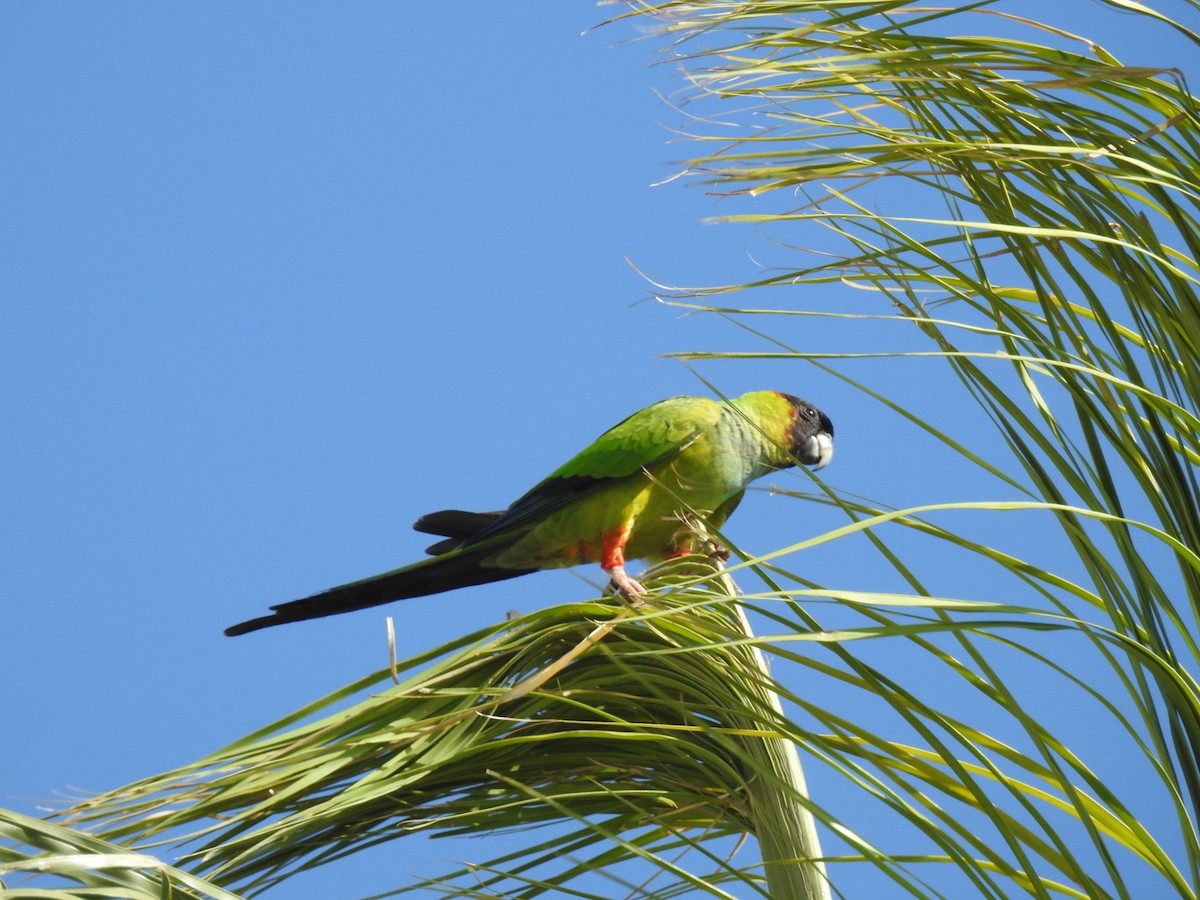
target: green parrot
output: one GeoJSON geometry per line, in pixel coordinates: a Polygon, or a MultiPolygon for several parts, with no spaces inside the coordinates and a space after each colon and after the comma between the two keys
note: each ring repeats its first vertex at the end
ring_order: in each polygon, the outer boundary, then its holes
{"type": "Polygon", "coordinates": [[[224,634],[238,635],[275,625],[347,612],[394,601],[515,577],[543,569],[598,562],[616,589],[635,602],[646,589],[625,572],[626,559],[665,559],[694,552],[698,538],[686,519],[693,516],[719,529],[740,502],[748,483],[764,474],[800,463],[819,469],[832,459],[834,430],[830,418],[808,402],[782,392],[760,391],[722,402],[702,397],[675,397],[652,404],[613,427],[503,511],[478,513],[449,509],[422,516],[413,526],[416,530],[445,538],[428,548],[429,559],[271,608],[273,613],[229,627],[224,634]]]}

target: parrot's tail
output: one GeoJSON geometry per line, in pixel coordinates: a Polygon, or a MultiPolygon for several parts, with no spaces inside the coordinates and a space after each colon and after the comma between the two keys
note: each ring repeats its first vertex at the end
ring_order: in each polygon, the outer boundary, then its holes
{"type": "Polygon", "coordinates": [[[460,510],[443,510],[421,516],[413,525],[413,529],[419,532],[442,536],[447,539],[435,543],[426,549],[426,554],[438,556],[457,548],[462,542],[474,537],[488,528],[503,515],[505,511],[484,512],[472,512],[460,510]]]}
{"type": "Polygon", "coordinates": [[[370,607],[394,601],[448,591],[461,587],[503,580],[526,574],[536,569],[506,569],[483,565],[483,560],[502,550],[503,544],[489,541],[485,547],[445,553],[399,569],[359,581],[340,586],[312,596],[271,607],[273,613],[228,627],[224,633],[228,636],[234,636],[281,624],[323,617],[370,607]]]}

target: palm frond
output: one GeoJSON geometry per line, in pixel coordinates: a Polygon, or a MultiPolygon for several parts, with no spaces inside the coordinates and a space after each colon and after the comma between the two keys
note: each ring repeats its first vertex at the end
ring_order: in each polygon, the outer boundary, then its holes
{"type": "MultiPolygon", "coordinates": [[[[1197,489],[1200,316],[1200,135],[1196,104],[1178,70],[1124,65],[1110,51],[1062,29],[1004,14],[1004,3],[983,1],[939,10],[895,3],[671,2],[641,8],[661,22],[689,79],[700,154],[687,162],[687,172],[736,207],[724,220],[756,225],[790,256],[785,264],[750,283],[665,293],[666,301],[722,317],[768,344],[761,352],[687,352],[682,359],[772,358],[806,360],[880,401],[884,392],[845,373],[855,359],[943,360],[957,386],[986,412],[1010,461],[978,448],[979,437],[904,409],[903,416],[955,457],[978,464],[980,492],[996,500],[897,511],[828,493],[853,524],[751,562],[792,616],[774,614],[781,627],[797,621],[817,635],[822,595],[871,624],[830,630],[831,675],[889,703],[934,769],[921,768],[902,747],[875,750],[869,775],[838,757],[844,773],[860,786],[882,778],[879,796],[947,852],[983,895],[1006,896],[1013,884],[1032,895],[1130,896],[1138,859],[1164,880],[1154,889],[1192,897],[1198,890],[1200,667],[1200,493],[1197,489]],[[911,595],[822,588],[780,567],[788,556],[836,538],[864,539],[907,585],[911,595]],[[985,704],[961,720],[927,693],[919,698],[891,665],[880,671],[850,641],[904,642],[904,657],[976,692],[985,704]],[[1060,534],[1058,564],[1050,569],[971,536],[972,528],[1004,533],[983,519],[1016,515],[1060,534]],[[1056,735],[1023,685],[1032,679],[1040,690],[1093,703],[1106,740],[1086,744],[1056,735]],[[837,320],[845,347],[801,352],[789,338],[797,315],[837,320]],[[1145,773],[1140,796],[1108,784],[1087,761],[1115,752],[1145,773]],[[929,586],[951,565],[973,573],[981,601],[948,601],[929,586]],[[950,815],[914,785],[912,773],[936,771],[958,811],[950,815]],[[1027,788],[1030,772],[1046,779],[1069,822],[1047,814],[1027,788]],[[892,337],[865,351],[855,319],[895,322],[892,337]],[[732,303],[734,290],[784,291],[789,301],[732,303]],[[1005,635],[1012,629],[1044,635],[1039,641],[1005,635]],[[1020,746],[998,740],[1002,726],[1020,746]],[[1150,808],[1150,828],[1135,810],[1150,808]]],[[[1135,28],[1168,27],[1196,45],[1195,31],[1142,4],[1118,2],[1135,28]]],[[[829,719],[810,699],[805,711],[829,719]]]]}
{"type": "MultiPolygon", "coordinates": [[[[168,841],[191,847],[187,860],[210,877],[253,893],[297,872],[414,831],[452,835],[527,829],[564,819],[579,824],[573,834],[469,870],[481,889],[531,897],[623,860],[650,859],[659,877],[714,896],[771,895],[821,897],[819,865],[796,857],[809,816],[786,759],[793,749],[778,736],[785,724],[725,584],[710,567],[697,561],[669,565],[654,583],[661,593],[653,608],[634,613],[619,600],[557,606],[489,628],[399,666],[406,677],[395,686],[379,691],[389,672],[375,674],[289,718],[194,764],[78,804],[71,816],[122,842],[168,841]],[[724,856],[746,835],[759,835],[765,866],[733,866],[724,856]],[[669,861],[671,854],[690,849],[709,869],[700,875],[669,861]],[[370,695],[345,709],[342,700],[365,690],[370,695]]],[[[671,889],[657,886],[655,896],[671,896],[671,889]]]]}
{"type": "Polygon", "coordinates": [[[0,810],[0,895],[7,900],[102,900],[107,897],[128,900],[161,900],[164,896],[183,900],[240,900],[236,895],[150,856],[59,825],[8,810],[0,810]]]}

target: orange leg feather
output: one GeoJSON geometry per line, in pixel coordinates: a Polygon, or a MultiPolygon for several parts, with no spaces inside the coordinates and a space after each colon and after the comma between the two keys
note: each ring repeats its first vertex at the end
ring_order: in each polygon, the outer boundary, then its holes
{"type": "Polygon", "coordinates": [[[625,595],[627,599],[636,604],[641,603],[641,597],[647,590],[638,582],[627,574],[624,567],[624,550],[629,539],[631,528],[627,525],[622,525],[602,535],[601,567],[609,576],[615,588],[625,595]]]}

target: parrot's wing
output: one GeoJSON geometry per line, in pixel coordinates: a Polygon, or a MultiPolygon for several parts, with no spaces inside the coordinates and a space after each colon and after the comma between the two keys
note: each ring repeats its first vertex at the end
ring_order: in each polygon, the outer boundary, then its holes
{"type": "Polygon", "coordinates": [[[589,446],[517,500],[491,524],[466,541],[466,546],[503,532],[534,525],[556,510],[611,482],[634,475],[649,467],[675,457],[705,430],[715,425],[721,414],[721,406],[714,401],[701,397],[675,397],[658,402],[635,413],[604,433],[589,446]]]}

